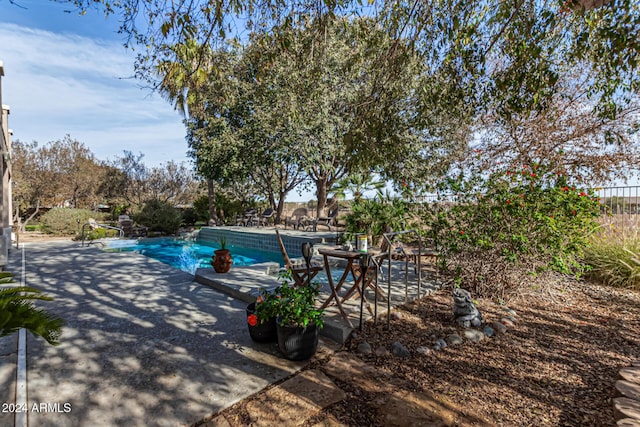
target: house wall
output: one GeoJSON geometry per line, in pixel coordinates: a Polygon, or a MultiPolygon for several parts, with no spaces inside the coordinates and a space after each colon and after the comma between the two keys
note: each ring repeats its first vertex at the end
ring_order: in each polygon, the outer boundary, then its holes
{"type": "Polygon", "coordinates": [[[0,181],[0,191],[2,204],[0,211],[0,270],[6,265],[8,256],[8,251],[11,245],[12,222],[11,217],[12,212],[11,175],[10,161],[11,149],[10,134],[8,125],[9,107],[2,103],[2,78],[4,75],[4,65],[0,60],[0,104],[1,108],[0,121],[0,174],[2,178],[0,181]]]}

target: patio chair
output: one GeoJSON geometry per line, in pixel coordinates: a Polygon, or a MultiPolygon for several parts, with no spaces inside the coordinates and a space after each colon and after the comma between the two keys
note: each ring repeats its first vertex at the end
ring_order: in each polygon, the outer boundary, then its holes
{"type": "Polygon", "coordinates": [[[307,208],[297,208],[292,212],[291,216],[285,218],[285,230],[289,224],[295,229],[300,229],[302,226],[306,226],[309,216],[307,208]]]}
{"type": "Polygon", "coordinates": [[[262,213],[260,217],[257,217],[257,226],[267,226],[269,222],[273,221],[273,219],[275,212],[273,208],[268,208],[262,213]]]}
{"type": "Polygon", "coordinates": [[[247,227],[252,221],[256,214],[256,210],[254,209],[248,209],[250,210],[245,210],[243,214],[236,217],[236,226],[243,226],[247,227]]]}
{"type": "Polygon", "coordinates": [[[311,222],[310,226],[314,232],[317,231],[317,225],[324,225],[328,227],[329,231],[332,231],[332,226],[335,227],[337,226],[337,217],[340,209],[336,206],[330,211],[328,216],[324,217],[319,217],[311,222]]]}
{"type": "Polygon", "coordinates": [[[276,235],[283,258],[285,266],[292,274],[296,286],[304,286],[306,283],[311,281],[320,271],[324,271],[324,266],[315,262],[311,262],[308,272],[307,268],[305,260],[298,260],[292,261],[288,255],[279,232],[276,228],[276,235]]]}

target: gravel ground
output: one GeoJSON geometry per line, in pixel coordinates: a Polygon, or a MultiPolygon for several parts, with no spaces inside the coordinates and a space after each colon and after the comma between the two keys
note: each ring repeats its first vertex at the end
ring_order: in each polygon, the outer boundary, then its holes
{"type": "MultiPolygon", "coordinates": [[[[453,321],[451,293],[444,290],[394,311],[389,331],[384,321],[368,325],[359,337],[348,342],[345,350],[355,354],[359,343],[364,340],[372,345],[372,355],[358,355],[398,388],[413,392],[430,394],[454,408],[460,416],[455,425],[543,426],[615,426],[612,403],[618,371],[640,357],[640,292],[603,287],[596,284],[571,281],[563,281],[510,302],[508,308],[516,311],[514,326],[505,333],[477,342],[466,341],[462,344],[423,354],[417,351],[421,347],[431,348],[436,340],[454,333],[463,334],[453,321]],[[410,358],[399,358],[390,354],[380,355],[382,348],[389,349],[396,340],[412,352],[410,358]]],[[[384,426],[377,403],[382,396],[347,382],[336,382],[348,394],[346,399],[325,409],[323,415],[306,421],[305,425],[312,425],[319,419],[331,416],[348,426],[384,426]]],[[[490,324],[507,316],[506,307],[482,299],[477,303],[486,323],[490,324]]],[[[245,426],[248,420],[244,401],[222,411],[226,419],[245,426]]],[[[248,399],[260,399],[259,393],[248,399]]]]}

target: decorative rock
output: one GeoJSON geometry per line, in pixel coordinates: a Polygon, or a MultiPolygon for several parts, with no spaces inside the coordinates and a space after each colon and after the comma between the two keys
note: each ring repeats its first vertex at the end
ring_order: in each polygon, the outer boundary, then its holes
{"type": "Polygon", "coordinates": [[[517,314],[515,310],[509,308],[505,308],[505,312],[511,316],[513,317],[517,316],[517,314]]]}
{"type": "Polygon", "coordinates": [[[377,347],[375,351],[376,356],[381,357],[385,357],[389,355],[389,352],[387,348],[385,347],[377,347]]]}
{"type": "Polygon", "coordinates": [[[417,353],[425,355],[429,354],[431,351],[432,350],[425,346],[421,346],[416,349],[416,351],[417,353]]]}
{"type": "Polygon", "coordinates": [[[466,290],[459,288],[453,288],[453,312],[456,322],[461,326],[465,328],[473,326],[480,326],[482,321],[482,316],[473,302],[470,293],[466,290]]]}
{"type": "Polygon", "coordinates": [[[640,367],[634,367],[627,367],[620,370],[619,374],[621,379],[628,381],[633,383],[640,384],[640,367]]]}
{"type": "Polygon", "coordinates": [[[391,349],[392,354],[399,357],[403,357],[407,358],[411,356],[411,354],[408,349],[399,342],[398,343],[397,341],[392,344],[391,349]]]}
{"type": "Polygon", "coordinates": [[[623,380],[619,380],[615,382],[615,388],[618,396],[622,396],[637,400],[640,400],[640,384],[631,383],[631,382],[623,380]]]}
{"type": "Polygon", "coordinates": [[[372,353],[372,349],[370,345],[367,341],[364,341],[357,345],[357,352],[361,354],[365,354],[367,355],[372,353]]]}
{"type": "Polygon", "coordinates": [[[492,323],[492,327],[497,334],[503,334],[507,331],[507,327],[503,324],[497,321],[492,323]]]}
{"type": "Polygon", "coordinates": [[[614,412],[616,420],[620,420],[626,418],[631,418],[640,420],[640,402],[636,400],[623,397],[620,397],[613,399],[614,405],[614,412]]]}
{"type": "Polygon", "coordinates": [[[502,318],[500,321],[502,324],[510,328],[516,327],[514,326],[516,325],[512,321],[507,318],[502,318]]]}
{"type": "Polygon", "coordinates": [[[627,418],[617,421],[616,425],[619,427],[640,427],[640,420],[637,420],[629,418],[627,418]]]}
{"type": "Polygon", "coordinates": [[[434,345],[433,349],[435,350],[439,350],[443,348],[447,347],[447,343],[445,340],[441,339],[438,339],[434,345]]]}
{"type": "Polygon", "coordinates": [[[487,325],[483,329],[484,334],[489,337],[492,337],[494,334],[494,329],[491,327],[487,325]]]}
{"type": "Polygon", "coordinates": [[[400,312],[396,311],[393,311],[390,316],[391,320],[401,320],[402,318],[402,314],[400,312]]]}
{"type": "Polygon", "coordinates": [[[483,332],[475,329],[469,329],[464,331],[464,335],[466,339],[473,342],[477,342],[483,340],[485,336],[483,332]]]}
{"type": "Polygon", "coordinates": [[[511,321],[511,322],[515,322],[515,317],[513,316],[506,316],[505,318],[511,321]]]}
{"type": "Polygon", "coordinates": [[[446,341],[450,346],[454,345],[458,345],[463,343],[463,342],[462,338],[459,335],[455,334],[451,334],[453,335],[449,335],[446,339],[446,341]]]}

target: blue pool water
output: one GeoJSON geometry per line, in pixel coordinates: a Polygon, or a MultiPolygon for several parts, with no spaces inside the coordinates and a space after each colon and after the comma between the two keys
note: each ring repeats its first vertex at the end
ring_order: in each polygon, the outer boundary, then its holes
{"type": "MultiPolygon", "coordinates": [[[[111,252],[136,252],[167,264],[175,268],[194,274],[197,268],[211,268],[210,261],[214,250],[220,248],[214,244],[203,244],[192,241],[170,238],[154,238],[152,239],[128,240],[113,240],[108,243],[104,250],[111,252]]],[[[278,253],[262,252],[254,249],[232,246],[228,246],[231,252],[234,266],[245,266],[265,262],[278,262],[282,266],[282,256],[278,253]]]]}

